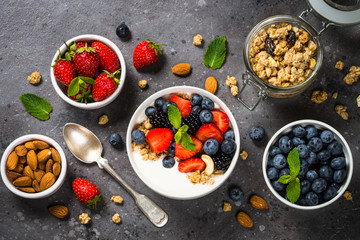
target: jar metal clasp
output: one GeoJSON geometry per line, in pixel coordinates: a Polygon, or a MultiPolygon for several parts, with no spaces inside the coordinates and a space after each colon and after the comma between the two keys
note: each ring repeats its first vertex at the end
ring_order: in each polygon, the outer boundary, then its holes
{"type": "Polygon", "coordinates": [[[335,23],[331,22],[329,22],[321,20],[321,25],[322,25],[320,30],[315,30],[315,28],[307,21],[305,19],[309,14],[313,12],[313,8],[311,7],[307,8],[309,9],[303,11],[298,17],[307,23],[314,28],[314,29],[317,33],[318,37],[319,36],[330,26],[335,25],[335,23]]]}

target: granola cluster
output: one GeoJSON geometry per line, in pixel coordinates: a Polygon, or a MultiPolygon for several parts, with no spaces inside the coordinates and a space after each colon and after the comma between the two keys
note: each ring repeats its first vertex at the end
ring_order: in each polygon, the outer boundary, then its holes
{"type": "Polygon", "coordinates": [[[80,220],[82,224],[88,224],[91,219],[87,213],[83,213],[79,216],[79,220],[80,220]]]}
{"type": "Polygon", "coordinates": [[[138,84],[141,89],[145,89],[148,85],[148,84],[147,80],[140,80],[138,84]]]}
{"type": "Polygon", "coordinates": [[[115,213],[112,218],[112,221],[115,223],[120,223],[121,221],[121,219],[118,213],[115,213]]]}
{"type": "Polygon", "coordinates": [[[347,109],[347,107],[343,105],[337,105],[335,106],[335,110],[344,120],[348,120],[348,112],[346,111],[347,109]]]}
{"type": "Polygon", "coordinates": [[[316,65],[316,51],[317,47],[315,43],[309,39],[309,35],[306,31],[287,23],[282,23],[277,25],[274,24],[267,28],[261,30],[251,43],[249,50],[249,59],[254,72],[264,81],[274,86],[283,87],[289,87],[297,85],[305,81],[310,76],[316,65]]]}
{"type": "Polygon", "coordinates": [[[211,174],[209,177],[204,171],[202,172],[201,172],[198,170],[194,172],[191,172],[191,174],[187,176],[190,181],[194,184],[200,183],[205,185],[206,184],[213,185],[215,181],[213,180],[215,179],[211,178],[211,174]]]}
{"type": "Polygon", "coordinates": [[[196,46],[198,46],[202,45],[202,42],[203,38],[200,34],[196,34],[198,35],[194,36],[193,40],[193,44],[196,46]]]}
{"type": "Polygon", "coordinates": [[[317,90],[315,91],[313,91],[311,98],[312,101],[319,104],[320,103],[324,102],[328,97],[328,95],[325,91],[317,90]]]}
{"type": "Polygon", "coordinates": [[[355,82],[357,82],[358,79],[360,75],[360,67],[358,66],[351,66],[349,72],[345,77],[344,80],[346,84],[351,85],[355,82]]]}
{"type": "Polygon", "coordinates": [[[112,196],[111,199],[114,203],[121,204],[123,202],[123,198],[120,196],[112,196]]]}
{"type": "Polygon", "coordinates": [[[230,91],[233,96],[236,96],[238,94],[237,79],[233,76],[227,76],[226,85],[230,87],[230,91]]]}
{"type": "Polygon", "coordinates": [[[344,66],[344,63],[342,61],[338,61],[337,63],[336,61],[335,67],[336,69],[343,70],[344,66]]]}
{"type": "Polygon", "coordinates": [[[41,78],[41,76],[39,72],[36,71],[34,72],[29,76],[28,76],[27,80],[32,84],[38,84],[40,82],[41,78]]]}

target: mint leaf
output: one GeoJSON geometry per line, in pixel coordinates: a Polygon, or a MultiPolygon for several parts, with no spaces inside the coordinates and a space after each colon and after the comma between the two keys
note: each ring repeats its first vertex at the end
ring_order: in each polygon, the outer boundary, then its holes
{"type": "Polygon", "coordinates": [[[287,157],[287,159],[289,166],[290,170],[290,174],[294,179],[297,176],[300,170],[300,163],[299,154],[297,148],[295,147],[294,149],[290,151],[287,157]]]}
{"type": "Polygon", "coordinates": [[[221,67],[225,59],[226,55],[226,37],[219,37],[215,39],[214,39],[209,45],[204,56],[204,65],[209,68],[210,67],[215,70],[216,69],[221,67]]]}
{"type": "Polygon", "coordinates": [[[278,182],[285,184],[287,184],[291,181],[294,180],[292,176],[290,175],[285,175],[281,176],[278,180],[278,182]]]}
{"type": "MultiPolygon", "coordinates": [[[[181,114],[178,108],[170,104],[169,103],[168,113],[168,117],[171,124],[177,129],[179,129],[181,126],[181,114]]],[[[185,133],[187,131],[186,129],[185,133]]]]}
{"type": "Polygon", "coordinates": [[[188,126],[186,125],[182,125],[184,126],[180,127],[174,137],[175,142],[178,143],[180,142],[183,135],[184,134],[187,132],[188,128],[188,126]]]}
{"type": "Polygon", "coordinates": [[[298,199],[300,196],[300,182],[299,178],[296,177],[296,179],[292,181],[288,184],[287,189],[286,187],[287,196],[291,203],[295,203],[298,199]]]}
{"type": "Polygon", "coordinates": [[[193,142],[190,135],[186,133],[185,132],[182,136],[182,137],[180,141],[180,145],[186,149],[191,151],[195,151],[196,150],[196,146],[193,142]]]}
{"type": "Polygon", "coordinates": [[[49,114],[52,110],[52,107],[46,99],[42,98],[30,93],[25,94],[19,96],[19,97],[26,110],[33,116],[41,120],[48,120],[49,118],[49,114]]]}
{"type": "Polygon", "coordinates": [[[70,84],[68,88],[68,96],[72,96],[76,95],[79,91],[80,89],[79,78],[77,77],[73,79],[70,84]]]}

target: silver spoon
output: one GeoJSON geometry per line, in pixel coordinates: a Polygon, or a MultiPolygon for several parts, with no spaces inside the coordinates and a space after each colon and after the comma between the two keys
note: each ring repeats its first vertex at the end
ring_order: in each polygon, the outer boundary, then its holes
{"type": "Polygon", "coordinates": [[[63,129],[63,133],[64,139],[68,147],[74,156],[81,161],[87,163],[91,163],[96,162],[100,168],[104,169],[134,198],[136,204],[145,215],[154,225],[158,227],[162,227],[166,224],[168,220],[168,216],[166,212],[162,210],[159,206],[146,196],[137,192],[131,187],[130,187],[126,181],[119,176],[109,164],[107,160],[101,157],[102,151],[103,150],[102,145],[100,141],[95,134],[88,129],[80,125],[73,123],[67,123],[63,129]]]}

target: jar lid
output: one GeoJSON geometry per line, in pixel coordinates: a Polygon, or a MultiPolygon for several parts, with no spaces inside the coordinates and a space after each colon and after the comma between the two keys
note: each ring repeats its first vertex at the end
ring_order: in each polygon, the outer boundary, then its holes
{"type": "Polygon", "coordinates": [[[354,25],[360,23],[360,1],[358,0],[338,1],[340,0],[307,0],[308,5],[318,14],[325,19],[337,25],[354,25]]]}

